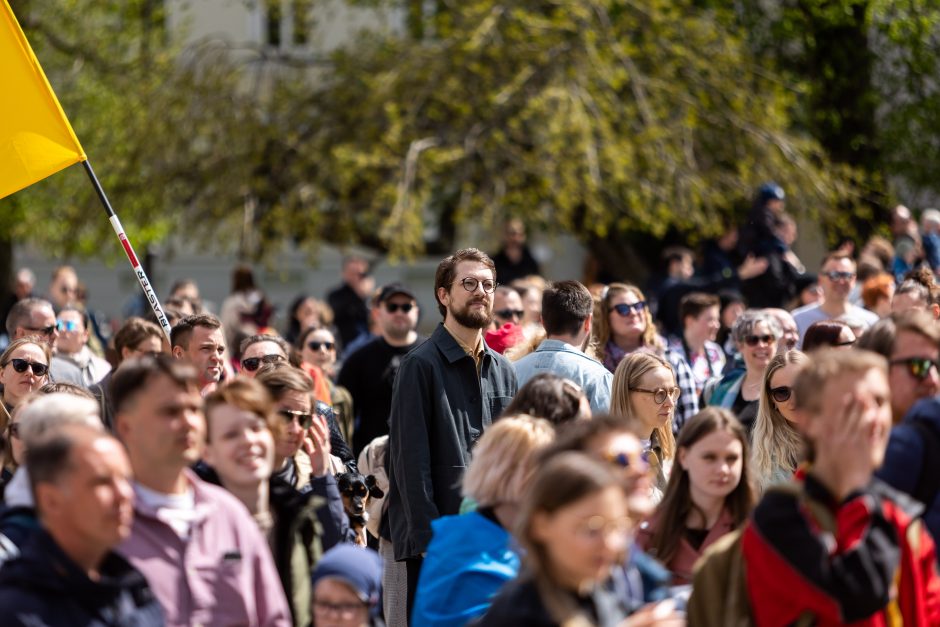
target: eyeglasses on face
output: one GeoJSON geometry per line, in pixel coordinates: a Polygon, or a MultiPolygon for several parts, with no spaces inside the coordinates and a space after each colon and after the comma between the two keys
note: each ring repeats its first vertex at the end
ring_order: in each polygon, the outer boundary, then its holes
{"type": "Polygon", "coordinates": [[[840,271],[828,271],[826,272],[820,273],[832,281],[849,281],[855,278],[856,274],[854,272],[840,271]]]}
{"type": "Polygon", "coordinates": [[[277,411],[287,424],[291,424],[295,419],[301,427],[305,429],[309,428],[312,424],[312,414],[299,411],[284,409],[277,411]]]}
{"type": "Polygon", "coordinates": [[[918,380],[922,380],[928,377],[931,370],[933,368],[940,372],[940,364],[936,361],[930,358],[915,358],[898,359],[892,360],[888,363],[893,366],[896,365],[905,365],[910,375],[918,380]]]}
{"type": "Polygon", "coordinates": [[[750,335],[745,337],[745,342],[748,346],[753,347],[757,346],[762,343],[765,344],[773,344],[776,340],[775,336],[767,334],[769,335],[750,335]]]}
{"type": "Polygon", "coordinates": [[[655,403],[661,405],[666,402],[667,398],[674,402],[679,398],[681,390],[677,387],[670,388],[658,388],[654,390],[639,388],[629,388],[632,391],[649,394],[651,394],[655,403]]]}
{"type": "Polygon", "coordinates": [[[506,309],[502,309],[494,312],[497,317],[505,319],[521,319],[524,314],[524,310],[506,309]]]}
{"type": "Polygon", "coordinates": [[[282,355],[276,354],[272,354],[259,357],[246,358],[241,361],[242,369],[253,372],[257,370],[263,363],[267,364],[280,362],[285,359],[282,355]]]}
{"type": "Polygon", "coordinates": [[[770,394],[774,401],[780,403],[787,402],[791,398],[792,392],[792,387],[788,386],[781,386],[770,389],[770,394]]]}
{"type": "Polygon", "coordinates": [[[334,350],[335,346],[335,342],[319,341],[308,341],[307,346],[311,351],[316,352],[323,349],[330,351],[334,350]]]}
{"type": "Polygon", "coordinates": [[[395,313],[399,311],[406,314],[412,310],[414,306],[412,303],[394,303],[386,302],[384,306],[388,313],[395,313]]]}
{"type": "Polygon", "coordinates": [[[613,305],[613,310],[617,312],[621,316],[625,317],[631,315],[632,312],[641,313],[646,307],[646,301],[639,301],[632,304],[619,304],[613,305]]]}
{"type": "Polygon", "coordinates": [[[30,333],[45,336],[49,336],[53,334],[56,330],[57,324],[53,324],[48,326],[36,328],[32,327],[21,327],[30,333]]]}
{"type": "Polygon", "coordinates": [[[57,329],[61,332],[69,332],[78,330],[78,322],[71,320],[58,320],[56,326],[57,329]]]}
{"type": "Polygon", "coordinates": [[[13,365],[14,370],[18,373],[24,373],[29,369],[31,369],[33,374],[40,377],[46,375],[48,371],[48,365],[19,358],[15,358],[6,363],[13,365]]]}
{"type": "Polygon", "coordinates": [[[315,614],[335,616],[347,620],[355,618],[357,613],[363,611],[367,606],[363,604],[341,603],[331,603],[323,601],[314,601],[313,606],[315,614]]]}
{"type": "Polygon", "coordinates": [[[631,529],[632,525],[629,519],[625,517],[619,519],[609,520],[601,516],[592,516],[578,526],[576,530],[577,535],[586,540],[596,540],[614,535],[621,537],[625,540],[631,529]]]}
{"type": "Polygon", "coordinates": [[[458,281],[467,292],[475,292],[479,286],[482,286],[484,293],[493,293],[497,285],[496,280],[488,279],[480,280],[473,277],[467,277],[458,281]]]}

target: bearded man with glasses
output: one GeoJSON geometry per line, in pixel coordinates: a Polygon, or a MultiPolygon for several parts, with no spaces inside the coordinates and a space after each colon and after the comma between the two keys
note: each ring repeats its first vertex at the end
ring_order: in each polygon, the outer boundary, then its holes
{"type": "Polygon", "coordinates": [[[443,320],[429,340],[403,357],[394,386],[389,423],[388,466],[389,482],[388,511],[382,522],[383,543],[379,546],[386,559],[386,574],[393,579],[402,575],[399,562],[404,562],[406,581],[392,584],[386,607],[395,614],[387,617],[389,624],[405,624],[412,605],[422,559],[432,535],[431,522],[441,516],[458,514],[461,501],[460,480],[470,460],[472,448],[485,429],[501,414],[517,391],[517,380],[511,363],[486,345],[482,333],[491,323],[496,280],[494,263],[484,252],[471,248],[458,251],[440,262],[435,277],[435,295],[443,320]],[[401,613],[407,604],[408,615],[401,613]]]}

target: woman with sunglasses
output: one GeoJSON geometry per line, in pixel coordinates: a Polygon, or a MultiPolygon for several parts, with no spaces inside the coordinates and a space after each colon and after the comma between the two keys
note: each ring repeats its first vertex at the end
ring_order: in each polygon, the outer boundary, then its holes
{"type": "Polygon", "coordinates": [[[3,410],[0,420],[0,427],[5,429],[10,420],[10,413],[21,400],[39,388],[47,382],[51,352],[45,343],[32,338],[22,338],[12,342],[0,356],[0,382],[3,386],[2,406],[3,410]]]}
{"type": "Polygon", "coordinates": [[[795,408],[795,399],[792,386],[801,367],[810,361],[804,353],[795,350],[774,356],[765,372],[758,412],[753,431],[751,461],[755,486],[760,494],[769,486],[790,481],[804,453],[804,441],[798,430],[795,408]]]}
{"type": "MultiPolygon", "coordinates": [[[[275,434],[283,428],[275,412],[275,405],[269,393],[261,383],[246,377],[238,377],[208,396],[205,405],[207,443],[203,459],[217,475],[218,483],[244,504],[267,539],[297,627],[305,627],[311,623],[311,590],[310,573],[323,550],[321,536],[312,493],[302,493],[292,488],[286,481],[274,476],[275,434]]],[[[311,428],[318,449],[310,456],[329,456],[328,431],[325,424],[317,423],[311,428]]]]}
{"type": "MultiPolygon", "coordinates": [[[[600,413],[589,420],[565,425],[554,442],[540,456],[544,461],[564,451],[581,452],[610,465],[621,477],[628,501],[628,509],[631,519],[638,522],[647,518],[653,513],[655,506],[650,496],[652,483],[649,465],[641,443],[629,428],[622,417],[600,413]]],[[[619,598],[631,612],[638,611],[645,606],[662,601],[670,596],[671,573],[639,547],[631,535],[629,550],[624,562],[614,575],[614,587],[619,598]]]]}
{"type": "Polygon", "coordinates": [[[694,375],[689,365],[680,354],[667,348],[665,339],[658,333],[644,295],[637,287],[621,283],[612,283],[607,287],[595,308],[595,341],[597,357],[611,372],[615,372],[618,365],[624,357],[635,352],[653,353],[666,358],[676,375],[681,401],[676,404],[673,427],[676,432],[685,421],[698,411],[698,397],[694,375]]]}
{"type": "Polygon", "coordinates": [[[297,345],[300,351],[303,364],[311,364],[319,368],[325,377],[325,381],[329,389],[330,403],[334,411],[342,433],[347,442],[353,442],[354,409],[351,393],[344,387],[336,384],[336,378],[338,374],[337,361],[337,346],[335,337],[332,331],[324,327],[310,327],[302,333],[297,345]]]}
{"type": "Polygon", "coordinates": [[[655,479],[652,496],[658,502],[667,483],[672,463],[675,443],[672,422],[679,394],[674,373],[669,363],[663,358],[651,353],[638,352],[626,357],[616,369],[612,384],[611,414],[623,417],[631,430],[642,442],[655,479]]]}
{"type": "Polygon", "coordinates": [[[627,499],[619,476],[610,467],[581,453],[565,452],[554,456],[540,467],[524,500],[517,521],[517,539],[523,550],[523,568],[518,577],[502,588],[486,614],[479,623],[480,627],[530,625],[619,625],[627,616],[627,610],[607,584],[616,566],[621,563],[628,544],[632,527],[628,516],[627,499]]]}
{"type": "Polygon", "coordinates": [[[747,436],[742,426],[728,410],[710,407],[693,417],[680,433],[677,445],[677,461],[663,499],[652,518],[641,525],[637,538],[638,544],[663,563],[674,575],[674,584],[691,584],[693,566],[709,546],[745,522],[754,504],[748,472],[747,436]]]}
{"type": "Polygon", "coordinates": [[[502,585],[517,576],[520,559],[510,535],[516,521],[522,499],[529,490],[538,452],[555,438],[554,430],[546,420],[524,415],[503,417],[487,429],[474,448],[472,460],[462,481],[464,496],[477,501],[477,510],[456,516],[445,516],[432,522],[433,536],[421,568],[412,617],[413,624],[431,627],[461,626],[485,613],[493,597],[502,585]]]}
{"type": "Polygon", "coordinates": [[[764,376],[764,371],[776,352],[778,341],[782,335],[782,329],[774,316],[762,310],[748,310],[741,314],[735,322],[732,331],[732,336],[744,363],[744,368],[734,368],[719,380],[715,379],[707,384],[702,395],[703,404],[731,410],[750,434],[756,419],[764,376]]]}
{"type": "Polygon", "coordinates": [[[633,352],[641,350],[661,354],[665,349],[665,341],[657,332],[644,295],[636,286],[620,283],[612,283],[607,288],[603,296],[598,303],[598,311],[595,317],[595,333],[598,359],[613,373],[622,359],[633,352]]]}

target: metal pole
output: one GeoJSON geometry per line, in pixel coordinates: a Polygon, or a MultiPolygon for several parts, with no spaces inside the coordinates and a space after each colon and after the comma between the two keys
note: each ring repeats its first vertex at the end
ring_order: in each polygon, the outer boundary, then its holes
{"type": "Polygon", "coordinates": [[[169,340],[171,333],[171,328],[156,294],[127,237],[125,232],[88,160],[83,160],[82,164],[92,183],[98,196],[104,207],[113,228],[118,237],[148,302],[156,315],[157,320],[169,340]]]}

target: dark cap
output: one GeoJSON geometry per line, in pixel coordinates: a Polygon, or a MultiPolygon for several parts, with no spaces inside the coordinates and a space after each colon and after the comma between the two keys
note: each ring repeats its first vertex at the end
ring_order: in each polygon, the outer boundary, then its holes
{"type": "Polygon", "coordinates": [[[348,544],[340,544],[327,551],[320,560],[312,573],[312,584],[314,588],[321,579],[330,578],[339,579],[351,587],[363,602],[367,604],[372,615],[376,615],[381,608],[382,573],[383,571],[382,560],[377,553],[367,548],[362,548],[348,544]]]}
{"type": "Polygon", "coordinates": [[[762,184],[758,191],[758,201],[764,203],[771,200],[785,200],[785,192],[776,182],[769,182],[762,184]]]}
{"type": "Polygon", "coordinates": [[[376,304],[381,304],[393,296],[401,294],[406,296],[413,300],[417,300],[413,292],[407,287],[401,283],[396,282],[383,286],[376,299],[376,304]]]}

